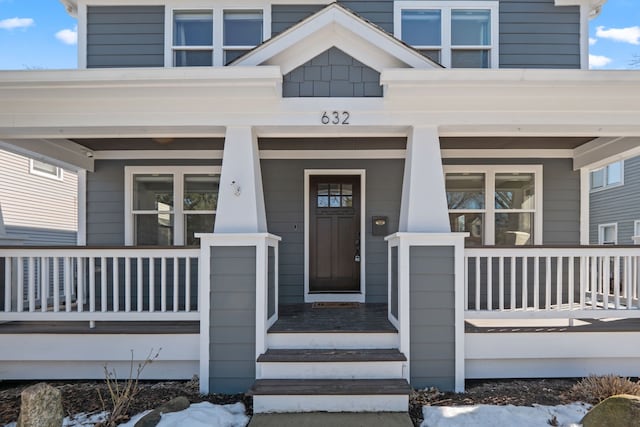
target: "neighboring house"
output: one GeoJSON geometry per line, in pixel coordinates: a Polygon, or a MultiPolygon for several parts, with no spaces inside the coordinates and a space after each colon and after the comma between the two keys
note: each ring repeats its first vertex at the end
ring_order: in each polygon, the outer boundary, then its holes
{"type": "Polygon", "coordinates": [[[590,182],[591,191],[590,198],[590,244],[604,244],[625,245],[640,244],[640,157],[634,157],[624,160],[620,160],[603,166],[592,171],[590,182]]]}
{"type": "Polygon", "coordinates": [[[0,233],[0,244],[4,245],[9,237],[15,244],[36,246],[55,245],[77,245],[77,177],[76,173],[48,163],[3,150],[0,151],[0,212],[4,227],[4,233],[0,233]]]}
{"type": "Polygon", "coordinates": [[[640,356],[638,248],[589,247],[589,171],[640,151],[640,71],[588,71],[588,18],[597,15],[605,0],[328,1],[116,0],[62,0],[78,19],[79,71],[0,72],[0,141],[80,169],[79,236],[80,248],[2,250],[4,269],[0,300],[1,378],[94,378],[102,376],[102,362],[126,370],[132,349],[137,359],[162,346],[161,356],[144,372],[148,378],[188,378],[199,372],[201,392],[241,392],[251,388],[254,411],[407,411],[409,386],[462,391],[465,379],[576,376],[612,372],[636,377],[640,356]],[[49,259],[52,273],[37,281],[32,266],[37,258],[49,259]]]}

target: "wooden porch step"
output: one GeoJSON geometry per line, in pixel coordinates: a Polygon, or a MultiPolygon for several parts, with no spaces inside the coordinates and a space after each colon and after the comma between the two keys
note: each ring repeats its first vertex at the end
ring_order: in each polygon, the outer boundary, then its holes
{"type": "Polygon", "coordinates": [[[355,380],[339,379],[328,380],[286,379],[264,379],[262,380],[257,380],[247,393],[251,396],[286,395],[303,395],[307,396],[312,395],[407,395],[413,390],[405,379],[359,379],[355,380]]]}
{"type": "Polygon", "coordinates": [[[265,353],[259,356],[257,360],[259,362],[271,363],[284,362],[302,363],[325,362],[331,363],[348,362],[403,362],[407,360],[404,354],[396,349],[268,349],[265,353]]]}

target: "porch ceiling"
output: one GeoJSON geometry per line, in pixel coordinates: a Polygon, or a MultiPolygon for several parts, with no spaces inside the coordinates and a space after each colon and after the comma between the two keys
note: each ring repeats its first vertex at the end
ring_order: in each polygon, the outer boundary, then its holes
{"type": "Polygon", "coordinates": [[[441,137],[440,142],[442,149],[540,149],[573,149],[593,140],[593,137],[441,137]]]}
{"type": "Polygon", "coordinates": [[[207,138],[186,138],[159,137],[155,138],[105,138],[73,139],[72,141],[93,151],[124,150],[222,150],[224,146],[224,138],[217,137],[207,138]]]}

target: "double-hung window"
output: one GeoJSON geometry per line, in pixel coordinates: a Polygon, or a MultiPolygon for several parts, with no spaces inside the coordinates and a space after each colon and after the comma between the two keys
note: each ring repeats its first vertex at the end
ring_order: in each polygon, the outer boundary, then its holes
{"type": "MultiPolygon", "coordinates": [[[[198,7],[181,9],[168,7],[166,16],[167,22],[166,29],[170,46],[165,52],[166,57],[165,66],[215,66],[226,65],[261,43],[267,37],[270,30],[270,24],[265,19],[264,10],[260,8],[250,9],[236,9],[231,2],[228,9],[223,5],[217,9],[206,8],[207,2],[199,1],[198,7]]],[[[175,3],[181,7],[184,3],[175,3]]]]}
{"type": "Polygon", "coordinates": [[[590,173],[590,185],[591,191],[596,191],[612,187],[623,185],[624,163],[623,161],[619,161],[610,164],[598,169],[594,170],[590,173]]]}
{"type": "Polygon", "coordinates": [[[220,168],[212,166],[202,167],[185,167],[173,169],[169,167],[125,167],[126,182],[125,223],[126,245],[156,245],[160,246],[183,245],[198,245],[194,234],[201,232],[213,232],[218,196],[220,168]]]}
{"type": "Polygon", "coordinates": [[[446,195],[452,232],[467,232],[471,235],[466,240],[466,246],[496,245],[505,246],[542,244],[542,200],[541,193],[542,167],[537,165],[505,166],[457,166],[445,166],[446,195]]]}
{"type": "Polygon", "coordinates": [[[498,1],[396,1],[394,11],[394,26],[395,36],[417,49],[430,58],[446,67],[455,68],[498,68],[498,1]]]}

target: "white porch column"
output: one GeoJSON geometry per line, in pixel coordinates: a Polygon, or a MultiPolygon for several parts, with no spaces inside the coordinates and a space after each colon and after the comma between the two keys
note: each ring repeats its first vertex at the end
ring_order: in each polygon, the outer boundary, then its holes
{"type": "Polygon", "coordinates": [[[216,218],[214,232],[219,233],[262,233],[267,231],[266,218],[257,139],[251,127],[228,127],[226,132],[216,218]]]}
{"type": "Polygon", "coordinates": [[[408,138],[402,194],[399,228],[399,232],[411,232],[446,233],[450,232],[443,171],[438,131],[436,127],[413,127],[408,138]]]}

